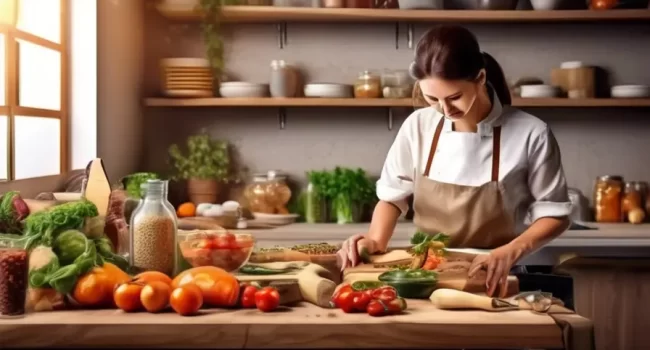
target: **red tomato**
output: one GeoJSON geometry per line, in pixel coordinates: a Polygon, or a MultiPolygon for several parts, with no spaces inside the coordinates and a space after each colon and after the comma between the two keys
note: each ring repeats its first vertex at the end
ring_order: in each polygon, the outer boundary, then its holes
{"type": "Polygon", "coordinates": [[[235,249],[238,247],[237,244],[235,235],[234,235],[230,233],[226,233],[218,236],[215,241],[216,249],[235,249]]]}
{"type": "Polygon", "coordinates": [[[372,300],[371,296],[364,292],[354,292],[353,295],[353,301],[352,303],[355,310],[361,312],[366,312],[367,307],[371,300],[372,300]]]}
{"type": "Polygon", "coordinates": [[[346,313],[352,313],[356,311],[356,309],[354,301],[357,296],[364,295],[360,292],[351,291],[349,292],[344,292],[339,295],[338,300],[338,307],[346,313]]]}
{"type": "Polygon", "coordinates": [[[378,317],[383,316],[400,314],[407,307],[406,302],[403,298],[398,298],[387,302],[380,300],[372,300],[367,307],[367,311],[370,316],[378,317]]]}
{"type": "Polygon", "coordinates": [[[272,287],[265,287],[260,290],[256,291],[254,298],[255,300],[255,304],[260,311],[265,312],[270,312],[276,309],[279,305],[280,301],[280,297],[279,293],[276,288],[272,287]]]}
{"type": "Polygon", "coordinates": [[[345,298],[347,297],[347,295],[352,293],[353,291],[351,285],[347,284],[340,286],[335,292],[332,298],[332,303],[334,307],[341,308],[340,301],[345,298]]]}
{"type": "Polygon", "coordinates": [[[375,289],[372,294],[372,299],[376,299],[388,302],[388,301],[395,300],[397,297],[397,292],[393,287],[389,286],[386,286],[375,289]]]}
{"type": "Polygon", "coordinates": [[[215,249],[215,243],[213,239],[211,238],[205,238],[198,242],[197,247],[197,248],[202,249],[206,249],[208,250],[215,249]]]}
{"type": "Polygon", "coordinates": [[[255,308],[256,306],[255,296],[257,291],[259,290],[256,286],[252,285],[242,285],[242,289],[240,293],[241,297],[241,306],[244,308],[255,308]]]}

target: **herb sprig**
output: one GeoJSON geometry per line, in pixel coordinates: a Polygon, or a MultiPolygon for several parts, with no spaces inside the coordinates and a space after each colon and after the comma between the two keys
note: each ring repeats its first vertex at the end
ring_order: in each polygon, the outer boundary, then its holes
{"type": "Polygon", "coordinates": [[[448,244],[450,237],[442,233],[438,233],[434,235],[431,235],[421,231],[417,231],[410,239],[410,243],[414,245],[412,249],[415,255],[422,255],[426,253],[429,247],[430,243],[435,241],[443,243],[445,246],[448,244]]]}

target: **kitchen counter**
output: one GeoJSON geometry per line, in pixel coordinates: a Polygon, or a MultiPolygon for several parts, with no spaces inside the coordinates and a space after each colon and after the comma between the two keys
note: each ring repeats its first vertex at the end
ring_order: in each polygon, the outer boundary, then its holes
{"type": "MultiPolygon", "coordinates": [[[[363,314],[345,314],[341,310],[323,309],[304,302],[297,307],[265,314],[253,309],[239,310],[207,310],[205,314],[193,317],[182,317],[172,313],[153,314],[145,313],[126,314],[116,310],[68,311],[35,313],[19,319],[7,320],[0,319],[0,348],[15,347],[129,347],[168,348],[172,347],[195,348],[262,348],[266,347],[313,348],[472,348],[480,347],[499,348],[563,348],[563,330],[550,315],[535,314],[529,311],[491,312],[479,311],[448,311],[436,309],[428,300],[408,300],[408,313],[396,316],[376,318],[363,314]]],[[[577,315],[563,315],[571,324],[575,322],[590,325],[589,321],[577,315]]]]}

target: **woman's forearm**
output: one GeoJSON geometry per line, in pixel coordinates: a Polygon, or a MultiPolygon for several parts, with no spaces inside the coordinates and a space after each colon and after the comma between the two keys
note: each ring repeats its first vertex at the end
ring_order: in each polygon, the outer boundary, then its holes
{"type": "Polygon", "coordinates": [[[523,252],[522,258],[534,252],[542,247],[546,244],[560,235],[570,226],[570,220],[566,217],[557,218],[549,217],[545,217],[537,220],[522,234],[509,243],[515,246],[523,252]]]}
{"type": "Polygon", "coordinates": [[[379,201],[374,210],[367,238],[374,243],[374,247],[371,247],[371,254],[378,251],[384,251],[387,249],[388,243],[392,236],[398,219],[402,212],[392,203],[384,201],[379,201]]]}

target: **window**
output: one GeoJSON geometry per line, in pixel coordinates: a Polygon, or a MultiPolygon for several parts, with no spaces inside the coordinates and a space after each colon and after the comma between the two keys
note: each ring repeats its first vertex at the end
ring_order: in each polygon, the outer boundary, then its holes
{"type": "Polygon", "coordinates": [[[60,174],[70,169],[68,132],[69,128],[68,57],[68,0],[0,0],[0,180],[16,180],[60,174]]]}

